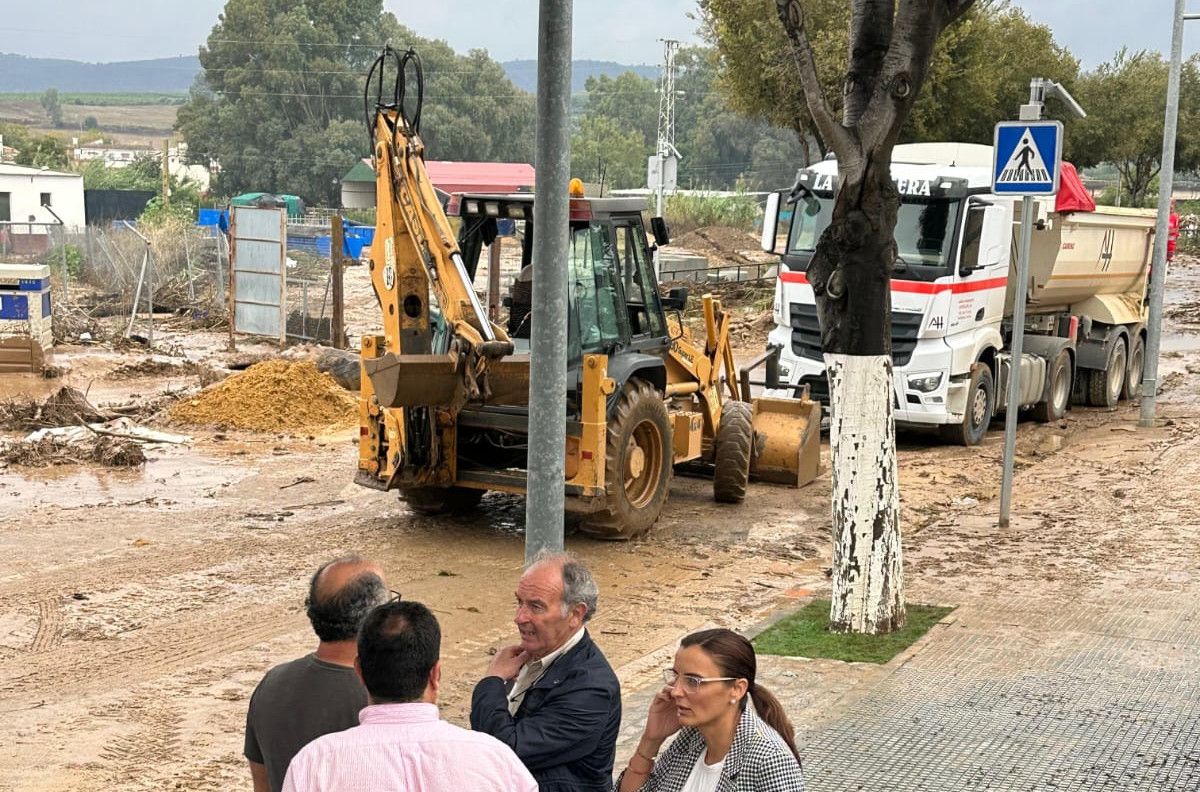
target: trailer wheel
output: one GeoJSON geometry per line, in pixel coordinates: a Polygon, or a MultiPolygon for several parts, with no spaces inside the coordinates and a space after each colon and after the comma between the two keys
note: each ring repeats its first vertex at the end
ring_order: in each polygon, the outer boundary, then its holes
{"type": "Polygon", "coordinates": [[[1070,353],[1063,348],[1051,363],[1048,372],[1048,396],[1046,400],[1037,404],[1032,411],[1033,417],[1040,422],[1047,423],[1057,421],[1064,417],[1071,399],[1072,387],[1072,371],[1070,353]]]}
{"type": "Polygon", "coordinates": [[[1088,372],[1087,393],[1088,402],[1091,406],[1109,408],[1117,406],[1124,390],[1126,377],[1126,339],[1118,338],[1111,348],[1104,370],[1093,370],[1088,372]]]}
{"type": "Polygon", "coordinates": [[[1145,351],[1143,338],[1138,334],[1133,337],[1126,379],[1121,398],[1128,399],[1140,399],[1144,373],[1145,351]]]}
{"type": "Polygon", "coordinates": [[[647,531],[658,518],[667,498],[673,466],[671,425],[663,396],[654,386],[644,380],[632,379],[627,382],[608,422],[605,465],[606,499],[604,510],[585,517],[580,529],[599,538],[621,540],[636,538],[647,531]]]}
{"type": "Polygon", "coordinates": [[[942,426],[942,436],[948,442],[969,446],[979,445],[987,431],[994,409],[995,392],[991,370],[987,365],[977,365],[970,378],[966,403],[966,409],[962,423],[942,426]]]}
{"type": "Polygon", "coordinates": [[[723,503],[740,503],[744,500],[749,480],[754,437],[751,405],[741,401],[728,401],[723,405],[715,442],[714,465],[714,500],[723,503]]]}
{"type": "Polygon", "coordinates": [[[486,490],[453,486],[451,487],[420,487],[399,490],[400,498],[413,511],[421,515],[430,516],[445,514],[464,514],[476,509],[486,490]]]}

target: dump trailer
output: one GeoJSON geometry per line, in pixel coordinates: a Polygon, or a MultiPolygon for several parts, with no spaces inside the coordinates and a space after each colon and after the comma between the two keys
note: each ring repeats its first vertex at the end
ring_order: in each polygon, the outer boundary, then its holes
{"type": "MultiPolygon", "coordinates": [[[[991,146],[949,143],[895,146],[891,172],[901,199],[895,236],[897,248],[891,283],[891,352],[894,366],[893,399],[897,424],[939,426],[946,439],[970,446],[981,441],[991,421],[1007,404],[1019,230],[1019,199],[991,193],[991,146]]],[[[1036,219],[1032,238],[1019,405],[1043,422],[1061,418],[1072,401],[1107,407],[1138,393],[1144,360],[1145,302],[1155,219],[1149,211],[1094,206],[1072,168],[1065,164],[1060,195],[1036,199],[1036,219]]],[[[800,171],[792,191],[771,200],[763,236],[763,249],[773,251],[783,243],[774,307],[776,326],[767,343],[780,354],[768,393],[779,397],[806,389],[827,405],[828,392],[814,292],[805,275],[820,236],[830,222],[838,178],[836,161],[827,160],[800,171]],[[785,241],[774,234],[779,206],[792,210],[785,241]]]]}
{"type": "MultiPolygon", "coordinates": [[[[401,54],[388,49],[371,70],[367,87],[377,89],[376,103],[367,112],[376,168],[377,220],[368,266],[382,312],[382,334],[363,336],[358,484],[396,492],[416,510],[429,513],[470,509],[489,490],[523,494],[526,487],[528,425],[529,355],[533,286],[539,270],[532,259],[533,237],[538,231],[532,195],[456,195],[448,209],[458,219],[456,232],[428,180],[419,131],[420,106],[405,108],[406,74],[417,75],[416,97],[421,97],[419,59],[411,50],[401,54]],[[518,225],[522,264],[510,281],[505,317],[486,312],[473,286],[483,248],[496,243],[502,219],[518,225]],[[391,64],[398,75],[385,102],[381,72],[391,64]]],[[[568,225],[568,260],[550,264],[568,272],[568,377],[564,484],[567,510],[582,515],[581,528],[604,538],[630,538],[649,530],[662,511],[676,464],[702,465],[712,474],[717,501],[741,502],[751,476],[798,486],[818,475],[820,405],[806,400],[753,398],[734,370],[728,334],[730,318],[718,299],[703,295],[704,337],[694,338],[680,319],[689,299],[685,290],[661,296],[643,218],[643,199],[584,198],[581,185],[573,182],[568,225]]],[[[657,243],[666,242],[666,226],[656,217],[651,225],[657,243]]]]}

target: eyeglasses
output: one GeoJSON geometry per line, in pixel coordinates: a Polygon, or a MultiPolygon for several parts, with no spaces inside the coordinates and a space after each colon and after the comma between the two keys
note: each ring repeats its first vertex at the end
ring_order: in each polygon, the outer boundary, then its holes
{"type": "Polygon", "coordinates": [[[402,595],[400,592],[390,589],[388,590],[392,596],[387,600],[385,604],[390,604],[398,602],[402,600],[402,595]]]}
{"type": "Polygon", "coordinates": [[[675,687],[680,680],[683,681],[685,690],[692,693],[698,692],[703,684],[711,682],[722,681],[734,681],[738,678],[728,677],[703,677],[687,674],[681,675],[673,669],[663,669],[662,675],[665,683],[671,687],[675,687]]]}

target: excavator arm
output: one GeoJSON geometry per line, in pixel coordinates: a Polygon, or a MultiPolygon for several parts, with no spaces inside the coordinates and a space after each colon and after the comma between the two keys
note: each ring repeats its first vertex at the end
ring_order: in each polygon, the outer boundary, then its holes
{"type": "Polygon", "coordinates": [[[377,59],[368,76],[363,102],[376,170],[376,232],[370,251],[370,273],[383,318],[383,336],[364,340],[362,363],[371,395],[364,409],[378,427],[372,446],[359,460],[375,455],[374,468],[392,478],[405,472],[418,479],[444,462],[450,449],[442,448],[450,438],[440,428],[453,424],[453,416],[466,404],[488,398],[488,364],[514,351],[506,331],[491,322],[473,289],[452,230],[424,166],[424,145],[418,133],[424,82],[419,59],[412,49],[400,54],[389,47],[377,59]],[[407,113],[405,103],[410,69],[415,77],[415,111],[407,113]],[[395,82],[385,87],[385,70],[395,65],[395,82]],[[368,103],[374,82],[375,102],[368,103]]]}

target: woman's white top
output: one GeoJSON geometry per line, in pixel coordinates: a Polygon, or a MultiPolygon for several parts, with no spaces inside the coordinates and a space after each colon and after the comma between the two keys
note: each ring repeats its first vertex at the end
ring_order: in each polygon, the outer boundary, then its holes
{"type": "Polygon", "coordinates": [[[698,757],[694,766],[681,792],[715,792],[726,760],[723,758],[715,764],[709,765],[705,763],[705,754],[703,750],[698,757]]]}

